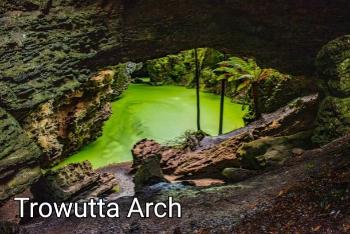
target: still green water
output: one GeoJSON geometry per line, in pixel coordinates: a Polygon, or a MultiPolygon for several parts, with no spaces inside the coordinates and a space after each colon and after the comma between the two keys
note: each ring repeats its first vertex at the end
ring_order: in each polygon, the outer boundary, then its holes
{"type": "MultiPolygon", "coordinates": [[[[112,104],[112,110],[113,114],[105,124],[103,130],[103,135],[94,142],[84,147],[81,151],[65,160],[60,166],[75,162],[80,162],[88,159],[92,164],[95,169],[101,167],[114,163],[119,163],[132,160],[131,149],[136,142],[144,138],[154,139],[161,143],[166,143],[183,135],[186,130],[196,130],[196,101],[195,90],[176,86],[153,86],[138,84],[132,84],[119,100],[112,104]]],[[[204,131],[212,135],[218,135],[219,115],[220,97],[209,93],[201,93],[201,124],[204,131]]],[[[227,132],[243,126],[244,124],[242,119],[244,112],[241,105],[233,103],[226,97],[225,102],[224,131],[227,132]]]]}

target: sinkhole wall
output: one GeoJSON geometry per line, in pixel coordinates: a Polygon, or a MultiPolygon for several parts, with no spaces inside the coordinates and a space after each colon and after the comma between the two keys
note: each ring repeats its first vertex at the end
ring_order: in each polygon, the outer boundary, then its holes
{"type": "MultiPolygon", "coordinates": [[[[348,32],[350,24],[350,3],[346,0],[311,0],[306,3],[304,0],[267,0],[228,0],[224,1],[212,0],[191,1],[181,0],[167,0],[159,4],[160,0],[74,0],[41,1],[37,0],[5,0],[0,2],[0,106],[3,113],[2,121],[9,118],[9,125],[18,136],[24,132],[32,137],[24,140],[23,151],[40,150],[32,156],[43,155],[44,160],[43,165],[60,157],[60,153],[75,150],[99,134],[101,123],[87,132],[79,126],[89,127],[94,122],[102,123],[109,115],[108,100],[114,95],[106,96],[113,82],[115,73],[113,67],[101,75],[101,69],[112,65],[131,60],[143,60],[159,57],[186,49],[207,46],[238,55],[247,55],[256,57],[259,65],[263,67],[273,67],[290,74],[314,74],[314,58],[320,48],[329,41],[348,32]],[[38,129],[43,129],[49,133],[54,132],[61,136],[67,136],[67,141],[76,136],[84,136],[75,141],[72,149],[61,148],[57,138],[46,137],[36,133],[38,129]],[[67,117],[67,112],[72,119],[68,129],[63,122],[67,117]]],[[[19,182],[23,185],[20,189],[14,182],[9,189],[8,184],[26,168],[35,168],[40,160],[25,157],[21,162],[11,161],[11,168],[8,162],[15,150],[15,142],[3,136],[1,150],[5,153],[0,157],[2,176],[0,183],[1,200],[21,191],[32,182],[38,173],[26,182],[19,182]]],[[[5,125],[1,134],[5,134],[9,127],[5,125]]]]}

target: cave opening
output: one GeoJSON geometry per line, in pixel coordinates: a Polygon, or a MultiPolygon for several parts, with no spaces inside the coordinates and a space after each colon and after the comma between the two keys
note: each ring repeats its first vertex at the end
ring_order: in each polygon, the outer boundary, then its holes
{"type": "MultiPolygon", "coordinates": [[[[111,115],[104,125],[102,135],[95,141],[82,148],[80,151],[64,160],[58,167],[73,163],[89,160],[95,169],[114,164],[132,161],[132,149],[134,144],[143,139],[152,139],[162,144],[182,144],[186,137],[196,132],[196,113],[195,62],[194,49],[173,54],[160,58],[149,60],[138,64],[129,62],[118,66],[126,68],[128,75],[127,88],[111,104],[111,115]]],[[[219,63],[225,60],[226,56],[217,50],[209,48],[199,48],[197,58],[199,62],[200,74],[200,105],[201,111],[200,120],[203,132],[211,136],[217,136],[219,131],[221,105],[224,103],[225,109],[223,117],[223,133],[227,133],[244,126],[244,117],[247,113],[244,103],[233,95],[232,86],[228,85],[225,94],[224,102],[220,102],[221,83],[219,79],[219,73],[215,71],[219,63]]]]}

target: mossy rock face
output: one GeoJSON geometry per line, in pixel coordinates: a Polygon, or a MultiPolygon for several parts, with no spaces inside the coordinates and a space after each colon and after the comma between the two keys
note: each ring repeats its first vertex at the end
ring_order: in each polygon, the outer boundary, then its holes
{"type": "Polygon", "coordinates": [[[0,109],[0,163],[0,203],[3,201],[8,199],[12,196],[22,192],[41,176],[41,171],[39,167],[39,159],[42,153],[37,145],[31,140],[18,123],[10,114],[1,108],[0,109]]]}
{"type": "Polygon", "coordinates": [[[50,170],[36,183],[31,187],[31,191],[35,198],[40,201],[58,202],[69,201],[77,201],[96,198],[112,191],[117,185],[117,181],[113,175],[108,173],[99,173],[94,171],[89,161],[85,161],[83,162],[70,164],[57,170],[50,170]]]}
{"type": "MultiPolygon", "coordinates": [[[[187,50],[181,52],[177,54],[169,55],[165,57],[157,59],[146,61],[146,69],[151,79],[151,82],[158,84],[171,84],[182,85],[188,87],[194,87],[195,83],[194,78],[195,71],[195,67],[194,50],[187,50]]],[[[224,59],[224,55],[218,51],[214,49],[210,48],[198,48],[198,55],[199,63],[201,70],[201,81],[203,89],[210,89],[218,84],[218,82],[214,80],[216,76],[212,69],[218,63],[224,59]]]]}
{"type": "Polygon", "coordinates": [[[187,85],[193,78],[192,70],[191,65],[193,61],[192,51],[188,51],[173,55],[169,55],[165,57],[153,60],[147,61],[146,68],[150,77],[152,83],[175,84],[183,85],[187,85]]]}
{"type": "Polygon", "coordinates": [[[314,131],[313,142],[322,145],[327,143],[350,132],[350,98],[339,98],[330,96],[325,98],[321,104],[320,107],[316,122],[316,127],[314,131]]]}
{"type": "Polygon", "coordinates": [[[77,9],[65,6],[69,5],[73,6],[83,1],[53,1],[53,6],[49,14],[44,17],[40,12],[45,6],[47,1],[31,0],[29,1],[6,1],[5,9],[20,10],[16,12],[9,11],[1,18],[0,39],[0,54],[2,54],[0,61],[0,94],[1,98],[0,105],[12,114],[22,124],[23,119],[42,104],[52,100],[58,102],[68,94],[83,87],[88,80],[105,64],[97,61],[99,55],[97,51],[102,53],[110,43],[119,44],[111,37],[107,36],[109,32],[104,20],[107,16],[97,12],[95,8],[84,7],[77,9]]]}
{"type": "Polygon", "coordinates": [[[261,75],[259,85],[259,100],[258,107],[261,113],[270,113],[284,106],[289,102],[294,99],[298,97],[306,96],[312,92],[316,92],[316,85],[313,80],[301,76],[297,77],[281,73],[276,70],[272,69],[264,69],[261,75]]]}
{"type": "Polygon", "coordinates": [[[318,54],[316,61],[317,72],[319,77],[321,80],[320,85],[326,95],[326,97],[321,104],[316,121],[316,126],[312,140],[315,144],[323,145],[350,132],[350,35],[345,35],[334,40],[325,45],[318,54]]]}
{"type": "Polygon", "coordinates": [[[111,85],[112,91],[112,100],[115,100],[119,98],[122,93],[122,92],[126,90],[131,80],[131,74],[141,69],[143,65],[144,64],[140,63],[127,62],[125,63],[119,64],[113,68],[115,74],[113,78],[112,87],[111,85]]]}
{"type": "MultiPolygon", "coordinates": [[[[263,70],[259,79],[258,90],[258,104],[257,102],[259,113],[271,113],[286,105],[291,101],[299,97],[306,96],[312,93],[317,93],[317,87],[316,83],[313,79],[300,76],[293,76],[281,73],[274,69],[263,69],[263,70]]],[[[256,119],[255,112],[253,107],[252,96],[249,104],[248,102],[249,107],[247,113],[244,117],[245,123],[248,124],[256,119]]]]}
{"type": "Polygon", "coordinates": [[[350,96],[350,35],[347,35],[336,39],[330,42],[322,48],[317,57],[316,61],[316,65],[319,78],[321,78],[325,85],[325,92],[333,96],[342,97],[346,97],[350,96]]]}
{"type": "Polygon", "coordinates": [[[261,169],[273,167],[277,167],[283,165],[285,161],[293,155],[293,149],[301,147],[302,148],[308,148],[310,143],[311,132],[307,131],[288,136],[274,137],[265,137],[243,144],[237,151],[239,155],[240,161],[243,168],[256,170],[261,169]]]}

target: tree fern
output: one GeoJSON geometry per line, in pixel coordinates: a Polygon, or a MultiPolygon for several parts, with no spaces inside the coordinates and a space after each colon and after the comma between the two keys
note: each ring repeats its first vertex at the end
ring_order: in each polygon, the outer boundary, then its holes
{"type": "Polygon", "coordinates": [[[260,114],[258,108],[258,101],[257,94],[258,82],[262,72],[261,68],[257,65],[254,59],[244,59],[237,57],[230,57],[228,60],[218,63],[218,67],[213,71],[218,74],[217,79],[220,80],[226,80],[234,85],[234,92],[239,93],[245,93],[245,99],[248,100],[253,99],[253,103],[256,117],[259,118],[260,114]]]}

